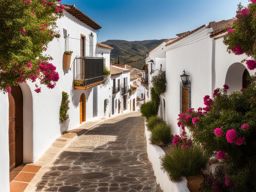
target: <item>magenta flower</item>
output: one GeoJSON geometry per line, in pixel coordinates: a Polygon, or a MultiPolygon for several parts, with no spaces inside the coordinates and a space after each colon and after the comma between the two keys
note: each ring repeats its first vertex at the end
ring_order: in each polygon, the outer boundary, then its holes
{"type": "Polygon", "coordinates": [[[220,89],[218,88],[216,89],[215,89],[213,93],[213,97],[216,97],[220,95],[220,89]]]}
{"type": "Polygon", "coordinates": [[[30,60],[27,64],[27,68],[30,69],[31,69],[33,64],[30,60]]]}
{"type": "Polygon", "coordinates": [[[41,92],[41,88],[37,88],[34,90],[36,93],[40,93],[41,92]]]}
{"type": "Polygon", "coordinates": [[[216,159],[221,160],[225,159],[225,152],[223,151],[217,151],[215,154],[216,159]]]}
{"type": "Polygon", "coordinates": [[[229,86],[225,84],[223,87],[225,91],[229,89],[229,86]]]}
{"type": "Polygon", "coordinates": [[[192,123],[193,125],[197,124],[200,120],[199,117],[195,117],[193,118],[192,119],[192,123]]]}
{"type": "Polygon", "coordinates": [[[180,143],[181,139],[182,138],[178,135],[174,135],[176,136],[173,136],[172,143],[174,145],[176,145],[180,143]]]}
{"type": "Polygon", "coordinates": [[[214,135],[217,137],[222,137],[224,134],[223,130],[221,129],[223,128],[215,128],[214,131],[214,135]]]}
{"type": "Polygon", "coordinates": [[[20,32],[21,35],[25,36],[27,33],[26,29],[23,27],[22,27],[19,32],[20,32]]]}
{"type": "Polygon", "coordinates": [[[245,124],[242,124],[240,128],[244,131],[247,131],[250,127],[251,126],[247,123],[243,123],[245,124]]]}
{"type": "Polygon", "coordinates": [[[254,3],[252,4],[256,3],[256,0],[251,0],[251,3],[254,3]]]}
{"type": "Polygon", "coordinates": [[[230,34],[236,31],[234,29],[230,27],[230,28],[227,29],[227,32],[230,34]]]}
{"type": "Polygon", "coordinates": [[[256,68],[256,61],[254,60],[248,60],[247,59],[246,64],[248,68],[248,69],[253,70],[256,68]]]}
{"type": "Polygon", "coordinates": [[[231,185],[231,179],[227,176],[225,175],[224,179],[224,183],[226,187],[232,186],[231,185]]]}
{"type": "Polygon", "coordinates": [[[239,45],[231,49],[234,54],[236,55],[240,55],[244,53],[241,47],[239,45]]]}
{"type": "Polygon", "coordinates": [[[239,11],[237,16],[239,17],[240,16],[248,16],[250,14],[250,10],[248,8],[244,8],[239,11]]]}
{"type": "Polygon", "coordinates": [[[243,145],[245,142],[245,138],[244,137],[240,137],[236,139],[235,144],[239,146],[243,145]]]}
{"type": "Polygon", "coordinates": [[[10,94],[12,90],[11,86],[6,86],[5,91],[9,94],[10,94]]]}
{"type": "Polygon", "coordinates": [[[32,0],[23,0],[24,4],[28,5],[32,3],[32,0]]]}
{"type": "Polygon", "coordinates": [[[229,129],[226,133],[226,139],[229,144],[230,142],[230,144],[235,142],[237,138],[237,133],[235,129],[229,129]]]}

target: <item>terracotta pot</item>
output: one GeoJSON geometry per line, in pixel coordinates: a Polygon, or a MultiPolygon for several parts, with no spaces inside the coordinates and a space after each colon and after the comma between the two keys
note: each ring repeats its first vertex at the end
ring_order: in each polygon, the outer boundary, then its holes
{"type": "Polygon", "coordinates": [[[64,71],[68,71],[70,68],[71,63],[71,59],[72,53],[68,52],[65,52],[63,56],[63,67],[64,71]]]}
{"type": "Polygon", "coordinates": [[[202,175],[197,175],[199,176],[193,176],[187,177],[188,184],[187,184],[190,191],[191,192],[199,192],[202,184],[203,184],[204,178],[202,175]]]}

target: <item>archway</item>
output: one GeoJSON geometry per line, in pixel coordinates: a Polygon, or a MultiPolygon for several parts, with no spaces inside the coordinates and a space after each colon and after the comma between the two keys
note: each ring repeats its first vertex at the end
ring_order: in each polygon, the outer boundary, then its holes
{"type": "Polygon", "coordinates": [[[230,88],[229,90],[230,92],[242,90],[240,89],[245,88],[249,85],[248,77],[250,77],[249,73],[244,65],[240,63],[235,63],[231,65],[228,70],[226,76],[225,84],[227,84],[230,88]]]}
{"type": "Polygon", "coordinates": [[[20,165],[23,164],[23,95],[20,86],[14,86],[16,87],[12,87],[12,91],[9,95],[9,148],[10,170],[11,170],[20,165]]]}
{"type": "Polygon", "coordinates": [[[86,121],[86,98],[84,92],[80,97],[80,123],[82,123],[86,121]]]}

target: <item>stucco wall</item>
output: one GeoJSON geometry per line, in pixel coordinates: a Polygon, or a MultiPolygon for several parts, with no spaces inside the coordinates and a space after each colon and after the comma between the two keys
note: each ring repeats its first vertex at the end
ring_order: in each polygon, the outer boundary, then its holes
{"type": "Polygon", "coordinates": [[[8,95],[0,91],[0,118],[1,116],[0,125],[0,150],[1,154],[0,159],[0,179],[1,191],[6,192],[10,191],[9,190],[9,114],[8,105],[9,107],[8,95]]]}
{"type": "Polygon", "coordinates": [[[180,112],[181,88],[181,81],[180,76],[184,70],[190,75],[191,85],[191,106],[195,108],[202,106],[203,102],[203,96],[211,92],[211,61],[212,41],[208,35],[208,30],[202,30],[199,31],[190,37],[179,42],[169,46],[166,55],[166,68],[167,80],[166,103],[166,119],[172,127],[174,133],[179,133],[179,129],[177,126],[177,117],[180,112]]]}

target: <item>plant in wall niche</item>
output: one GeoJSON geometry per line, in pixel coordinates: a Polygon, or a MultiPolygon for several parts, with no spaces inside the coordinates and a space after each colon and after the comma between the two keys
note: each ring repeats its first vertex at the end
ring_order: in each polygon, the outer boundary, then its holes
{"type": "MultiPolygon", "coordinates": [[[[20,83],[30,80],[33,82],[37,82],[45,85],[49,88],[54,88],[59,76],[54,65],[49,62],[50,56],[43,55],[43,53],[47,48],[47,44],[59,35],[55,31],[56,25],[56,21],[62,14],[64,7],[59,0],[49,0],[45,1],[39,0],[0,0],[0,7],[1,13],[0,26],[1,26],[0,37],[0,89],[5,91],[10,92],[12,86],[18,85],[20,83]]],[[[37,84],[35,92],[40,92],[41,90],[37,84]]]]}
{"type": "Polygon", "coordinates": [[[104,76],[106,76],[110,75],[110,71],[108,70],[106,66],[104,66],[103,73],[104,76]]]}
{"type": "Polygon", "coordinates": [[[155,92],[159,95],[160,95],[166,91],[166,73],[164,72],[160,72],[157,76],[153,77],[152,81],[155,92]]]}
{"type": "Polygon", "coordinates": [[[156,124],[152,129],[151,140],[152,144],[158,145],[161,146],[165,146],[169,144],[170,142],[171,144],[171,128],[164,122],[163,122],[156,124]]]}
{"type": "Polygon", "coordinates": [[[255,33],[256,35],[256,20],[255,16],[256,12],[256,1],[254,0],[249,0],[251,1],[247,7],[244,7],[240,5],[237,12],[236,19],[234,22],[233,26],[227,30],[228,34],[225,38],[225,44],[228,45],[228,49],[237,55],[245,54],[251,58],[246,59],[246,64],[248,68],[248,69],[252,70],[256,68],[256,49],[255,45],[256,39],[255,33]]]}
{"type": "Polygon", "coordinates": [[[69,96],[66,92],[62,92],[62,99],[60,109],[60,122],[62,123],[68,119],[69,117],[68,113],[69,107],[69,96]]]}

